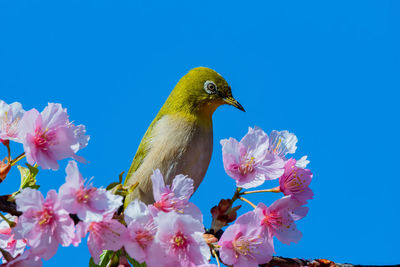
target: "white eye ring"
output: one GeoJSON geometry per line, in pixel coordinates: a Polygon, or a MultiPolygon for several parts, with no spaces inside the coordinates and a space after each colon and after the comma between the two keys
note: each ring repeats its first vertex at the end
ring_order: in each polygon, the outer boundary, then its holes
{"type": "Polygon", "coordinates": [[[204,90],[209,94],[215,94],[217,91],[217,85],[212,81],[207,80],[204,84],[204,90]]]}

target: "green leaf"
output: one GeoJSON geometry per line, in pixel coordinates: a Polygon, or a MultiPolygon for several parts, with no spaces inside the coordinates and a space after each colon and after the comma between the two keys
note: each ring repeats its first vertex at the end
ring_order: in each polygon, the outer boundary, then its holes
{"type": "Polygon", "coordinates": [[[110,260],[113,255],[114,251],[104,250],[102,254],[100,255],[100,259],[99,266],[102,267],[106,267],[110,260]]]}
{"type": "Polygon", "coordinates": [[[110,190],[119,185],[121,183],[115,182],[114,182],[110,184],[106,187],[106,190],[110,190]]]}
{"type": "Polygon", "coordinates": [[[89,263],[89,267],[99,267],[99,265],[95,264],[95,263],[92,257],[91,256],[89,263]]]}
{"type": "Polygon", "coordinates": [[[122,186],[123,174],[125,173],[124,171],[120,173],[119,176],[119,182],[113,182],[106,187],[106,190],[111,190],[117,186],[121,184],[122,186]]]}
{"type": "Polygon", "coordinates": [[[120,173],[119,176],[119,183],[122,184],[123,176],[125,172],[126,171],[124,171],[120,173]]]}
{"type": "Polygon", "coordinates": [[[132,263],[132,266],[137,267],[147,267],[146,263],[140,263],[136,261],[136,260],[132,258],[126,253],[125,256],[128,260],[131,265],[132,263]]]}
{"type": "Polygon", "coordinates": [[[36,177],[38,173],[38,168],[33,166],[26,163],[26,164],[28,168],[23,167],[19,165],[17,166],[20,172],[21,176],[21,183],[19,191],[20,190],[21,190],[28,187],[35,189],[38,189],[39,187],[40,186],[36,184],[36,177]]]}
{"type": "Polygon", "coordinates": [[[104,250],[102,254],[100,256],[100,261],[98,265],[94,262],[93,258],[91,256],[89,263],[89,267],[106,267],[110,260],[113,254],[113,251],[104,250]]]}

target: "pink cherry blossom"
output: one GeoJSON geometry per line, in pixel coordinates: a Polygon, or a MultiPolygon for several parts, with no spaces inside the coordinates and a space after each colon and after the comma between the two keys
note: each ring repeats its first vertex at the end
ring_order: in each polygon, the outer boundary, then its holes
{"type": "Polygon", "coordinates": [[[47,107],[40,113],[35,109],[26,112],[21,121],[21,129],[19,133],[19,138],[23,140],[24,149],[27,160],[32,166],[35,162],[44,169],[50,169],[57,170],[59,166],[57,161],[70,157],[81,161],[84,159],[74,154],[87,144],[88,138],[81,134],[83,132],[82,126],[74,126],[69,121],[67,111],[59,104],[49,103],[47,107]]]}
{"type": "Polygon", "coordinates": [[[86,147],[90,139],[90,136],[86,135],[86,129],[85,125],[78,125],[76,126],[72,124],[70,124],[70,128],[72,128],[74,132],[75,137],[76,137],[78,142],[75,144],[71,146],[74,152],[76,153],[80,150],[86,147]]]}
{"type": "Polygon", "coordinates": [[[283,131],[278,131],[274,130],[270,133],[269,144],[269,149],[268,147],[269,152],[275,154],[284,159],[287,154],[292,154],[296,152],[297,146],[296,145],[298,140],[296,136],[292,133],[289,132],[285,130],[283,131]]]}
{"type": "Polygon", "coordinates": [[[219,251],[220,252],[220,256],[223,262],[228,265],[232,265],[235,267],[256,267],[260,264],[264,264],[270,261],[274,252],[272,240],[265,233],[265,229],[260,226],[260,222],[256,214],[252,211],[240,216],[235,223],[227,228],[221,237],[218,243],[221,247],[219,251]]]}
{"type": "MultiPolygon", "coordinates": [[[[298,140],[294,134],[287,131],[277,131],[273,130],[270,135],[269,144],[269,152],[275,154],[279,156],[287,162],[286,154],[295,154],[297,147],[296,145],[298,140]]],[[[307,160],[307,156],[303,156],[301,159],[296,162],[296,166],[304,169],[310,161],[307,160]]]]}
{"type": "Polygon", "coordinates": [[[282,175],[283,171],[284,161],[279,156],[269,152],[269,143],[267,134],[256,126],[255,128],[249,128],[248,133],[244,136],[240,142],[233,138],[221,140],[224,167],[227,174],[231,177],[236,180],[237,187],[249,188],[258,186],[264,183],[265,180],[275,179],[282,175]]]}
{"type": "Polygon", "coordinates": [[[8,262],[1,265],[0,266],[1,267],[42,267],[42,262],[40,258],[35,251],[31,249],[24,252],[24,253],[17,256],[12,260],[8,262]]]}
{"type": "Polygon", "coordinates": [[[17,239],[26,239],[28,245],[33,249],[38,250],[43,249],[40,256],[46,260],[50,259],[56,252],[60,243],[63,246],[69,246],[74,238],[75,232],[74,224],[67,211],[61,208],[58,201],[56,191],[50,189],[45,200],[43,196],[39,191],[29,188],[25,188],[14,198],[16,199],[17,209],[23,213],[19,218],[17,225],[13,230],[17,239]]]}
{"type": "Polygon", "coordinates": [[[85,186],[85,181],[79,171],[75,161],[70,161],[66,168],[66,183],[61,186],[59,190],[59,195],[61,206],[70,213],[75,214],[83,221],[101,221],[104,214],[116,211],[122,204],[122,197],[117,195],[112,194],[104,189],[92,187],[90,184],[85,186]]]}
{"type": "MultiPolygon", "coordinates": [[[[104,250],[109,250],[116,251],[122,248],[122,247],[126,241],[126,236],[128,235],[126,227],[118,221],[112,218],[114,214],[110,213],[105,215],[104,216],[101,222],[79,222],[76,227],[77,231],[77,239],[84,238],[89,231],[89,236],[87,240],[87,244],[91,255],[95,263],[99,264],[100,260],[100,256],[104,250]]],[[[75,244],[77,244],[79,240],[75,240],[75,244]]]]}
{"type": "Polygon", "coordinates": [[[310,162],[311,161],[307,160],[307,156],[305,156],[301,157],[298,161],[297,159],[296,164],[295,166],[299,168],[305,169],[310,162]]]}
{"type": "Polygon", "coordinates": [[[286,196],[282,198],[277,200],[272,204],[268,208],[264,203],[259,203],[257,207],[254,212],[258,217],[261,222],[262,227],[266,229],[268,234],[271,239],[275,235],[283,244],[290,244],[291,241],[296,243],[302,238],[302,234],[296,227],[294,221],[298,220],[307,215],[308,209],[307,207],[300,206],[301,204],[290,196],[286,196]]]}
{"type": "Polygon", "coordinates": [[[21,143],[22,141],[18,136],[20,128],[20,123],[23,116],[25,112],[22,108],[21,103],[15,102],[9,105],[4,102],[5,101],[0,100],[0,140],[10,140],[21,143]]]}
{"type": "Polygon", "coordinates": [[[169,185],[165,185],[164,179],[159,169],[153,171],[151,178],[153,186],[153,192],[155,203],[149,209],[154,217],[160,211],[164,212],[168,212],[175,211],[179,213],[190,214],[201,222],[202,222],[202,216],[201,212],[198,207],[189,201],[190,196],[192,195],[194,190],[193,183],[192,179],[184,175],[177,175],[174,179],[171,188],[169,185]]]}
{"type": "Polygon", "coordinates": [[[126,242],[124,246],[127,253],[138,262],[148,262],[152,256],[152,252],[151,250],[157,229],[152,217],[149,211],[147,206],[143,203],[136,199],[130,203],[124,212],[125,220],[128,226],[128,237],[126,242]]]}
{"type": "Polygon", "coordinates": [[[285,170],[283,175],[279,178],[279,182],[280,186],[279,187],[280,191],[284,193],[284,195],[291,195],[301,203],[306,203],[308,200],[313,198],[313,193],[309,186],[311,182],[313,176],[310,170],[297,167],[296,164],[296,160],[292,158],[287,161],[285,165],[285,170]]]}
{"type": "MultiPolygon", "coordinates": [[[[26,240],[20,239],[14,239],[14,234],[12,234],[12,229],[9,225],[5,220],[1,220],[0,223],[0,248],[8,252],[13,257],[15,257],[23,252],[26,246],[26,240]]],[[[17,223],[17,217],[8,215],[6,215],[6,218],[10,221],[17,223]]],[[[5,258],[2,263],[6,262],[5,258]]],[[[2,255],[0,252],[0,259],[2,255]]]]}
{"type": "Polygon", "coordinates": [[[152,266],[182,266],[186,267],[191,266],[195,266],[208,263],[210,256],[210,250],[203,238],[204,227],[200,222],[189,215],[181,214],[174,212],[165,213],[163,212],[159,212],[157,217],[154,219],[158,229],[155,239],[158,246],[153,247],[153,251],[154,255],[159,255],[157,258],[153,256],[152,266]]]}

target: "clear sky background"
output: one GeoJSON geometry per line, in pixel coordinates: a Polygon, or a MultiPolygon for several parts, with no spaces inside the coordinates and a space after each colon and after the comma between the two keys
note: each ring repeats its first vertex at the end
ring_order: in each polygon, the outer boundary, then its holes
{"type": "MultiPolygon", "coordinates": [[[[19,100],[26,110],[33,108],[41,110],[50,102],[58,102],[68,109],[71,120],[86,125],[91,138],[89,146],[80,152],[91,163],[79,166],[85,178],[94,176],[94,185],[104,186],[117,179],[119,173],[128,169],[142,136],[178,80],[193,67],[208,66],[222,74],[231,85],[234,95],[246,109],[246,114],[228,106],[221,107],[214,113],[214,152],[207,175],[192,199],[203,210],[206,227],[211,223],[209,209],[221,199],[231,197],[235,183],[224,173],[219,140],[230,137],[241,138],[250,126],[258,125],[266,131],[286,129],[297,134],[299,141],[296,156],[309,155],[314,178],[311,186],[316,196],[309,204],[310,214],[297,225],[303,233],[303,240],[289,246],[276,242],[277,255],[306,258],[327,258],[335,261],[359,264],[400,264],[399,241],[399,149],[400,31],[400,1],[191,1],[136,1],[80,0],[56,1],[0,0],[0,98],[9,103],[19,100]]],[[[84,244],[77,248],[59,248],[59,253],[43,266],[86,266],[89,258],[88,247],[84,244]]],[[[66,159],[58,172],[40,171],[39,181],[43,193],[64,183],[66,159]]],[[[0,187],[1,195],[17,190],[19,179],[15,169],[0,187]]],[[[254,202],[272,203],[279,195],[248,196],[254,202]]],[[[262,188],[276,187],[277,181],[263,184],[262,188]]],[[[13,145],[15,155],[22,148],[18,145],[13,145]]],[[[0,157],[6,156],[3,148],[0,157]]],[[[249,210],[245,205],[241,212],[249,210]]]]}

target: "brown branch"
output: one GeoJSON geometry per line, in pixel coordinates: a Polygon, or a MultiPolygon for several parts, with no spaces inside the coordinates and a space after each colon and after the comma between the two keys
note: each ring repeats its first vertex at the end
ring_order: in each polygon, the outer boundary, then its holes
{"type": "Polygon", "coordinates": [[[336,267],[334,266],[341,267],[384,267],[399,267],[400,265],[355,265],[346,263],[344,264],[340,263],[336,263],[332,261],[324,259],[307,260],[303,259],[294,258],[278,257],[273,257],[271,261],[269,263],[260,265],[260,267],[273,267],[277,266],[282,267],[298,267],[302,266],[317,267],[336,267]]]}
{"type": "Polygon", "coordinates": [[[260,265],[262,267],[270,267],[275,266],[286,267],[290,267],[307,266],[310,262],[306,260],[294,258],[293,259],[289,258],[281,257],[273,257],[271,261],[269,263],[260,265]]]}
{"type": "Polygon", "coordinates": [[[8,213],[15,216],[19,216],[23,213],[16,209],[16,203],[8,200],[9,196],[10,195],[2,195],[4,196],[0,196],[0,211],[8,213]]]}

